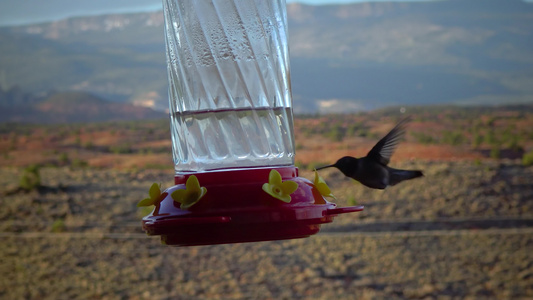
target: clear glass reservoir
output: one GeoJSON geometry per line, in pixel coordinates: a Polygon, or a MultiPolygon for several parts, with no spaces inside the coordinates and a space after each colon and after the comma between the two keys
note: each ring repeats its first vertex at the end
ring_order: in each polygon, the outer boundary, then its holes
{"type": "Polygon", "coordinates": [[[285,0],[163,0],[164,5],[172,145],[176,173],[202,172],[213,170],[294,165],[294,140],[288,45],[285,0]]]}

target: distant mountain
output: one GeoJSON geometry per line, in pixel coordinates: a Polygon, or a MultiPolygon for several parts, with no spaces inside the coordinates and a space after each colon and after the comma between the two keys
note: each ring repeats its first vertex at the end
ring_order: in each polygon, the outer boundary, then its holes
{"type": "Polygon", "coordinates": [[[50,89],[87,91],[113,101],[138,103],[143,104],[161,101],[164,105],[154,105],[161,109],[168,108],[166,97],[167,89],[165,50],[163,40],[162,17],[161,13],[146,13],[144,14],[100,16],[68,19],[55,22],[25,26],[0,28],[0,86],[8,87],[16,85],[32,92],[42,92],[50,89]]]}
{"type": "MultiPolygon", "coordinates": [[[[26,102],[8,106],[0,107],[0,122],[48,123],[60,123],[83,122],[125,120],[135,120],[165,118],[165,114],[145,107],[140,107],[127,103],[115,103],[107,101],[86,92],[57,92],[39,99],[38,97],[26,102]]],[[[26,96],[28,99],[32,96],[26,96]]]]}
{"type": "MultiPolygon", "coordinates": [[[[488,104],[533,103],[533,4],[515,0],[448,0],[423,2],[379,2],[342,5],[311,6],[299,4],[288,5],[291,72],[295,112],[345,112],[396,105],[435,104],[439,103],[488,104]]],[[[166,69],[162,13],[149,13],[114,15],[74,18],[43,24],[0,28],[0,86],[8,87],[17,85],[30,92],[40,92],[52,89],[86,91],[107,99],[122,102],[133,102],[161,109],[168,108],[166,69]]]]}

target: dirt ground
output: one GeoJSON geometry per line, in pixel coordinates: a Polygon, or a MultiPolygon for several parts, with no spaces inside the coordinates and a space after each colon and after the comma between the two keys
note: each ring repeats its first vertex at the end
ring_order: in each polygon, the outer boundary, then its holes
{"type": "MultiPolygon", "coordinates": [[[[321,173],[338,199],[338,206],[357,204],[365,206],[365,211],[336,217],[334,223],[322,225],[321,233],[308,238],[291,240],[178,248],[161,245],[158,237],[147,236],[141,229],[141,218],[150,211],[134,206],[146,194],[152,182],[160,182],[164,188],[173,184],[172,170],[118,170],[62,167],[41,169],[42,188],[28,192],[16,190],[23,169],[12,167],[0,167],[0,235],[2,239],[0,250],[0,298],[5,299],[529,299],[533,298],[533,187],[533,167],[525,167],[517,160],[494,161],[425,161],[396,163],[394,167],[423,169],[426,176],[382,191],[370,190],[343,177],[333,169],[321,173]]],[[[302,170],[300,176],[312,179],[313,173],[302,170]]]]}

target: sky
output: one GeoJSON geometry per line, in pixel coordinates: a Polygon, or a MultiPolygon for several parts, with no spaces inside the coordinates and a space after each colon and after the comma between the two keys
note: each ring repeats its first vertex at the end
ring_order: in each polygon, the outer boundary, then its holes
{"type": "MultiPolygon", "coordinates": [[[[58,20],[70,17],[96,15],[115,13],[128,13],[152,11],[160,10],[162,7],[162,0],[97,0],[83,1],[61,0],[0,0],[0,26],[20,25],[58,20]]],[[[298,2],[313,5],[333,4],[363,2],[405,1],[411,2],[416,1],[420,2],[425,1],[443,1],[441,0],[287,0],[287,3],[298,2]]],[[[533,0],[523,0],[527,2],[533,2],[533,0]]]]}
{"type": "MultiPolygon", "coordinates": [[[[0,26],[18,25],[44,22],[62,19],[70,17],[96,15],[112,13],[128,13],[152,11],[160,10],[162,6],[162,0],[97,0],[83,1],[61,0],[0,0],[0,26]]],[[[287,0],[287,3],[298,2],[314,5],[363,2],[404,1],[439,1],[437,0],[287,0]]]]}

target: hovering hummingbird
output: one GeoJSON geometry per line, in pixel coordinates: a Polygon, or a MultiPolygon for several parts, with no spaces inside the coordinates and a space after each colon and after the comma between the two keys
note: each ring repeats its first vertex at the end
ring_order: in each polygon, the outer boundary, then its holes
{"type": "Polygon", "coordinates": [[[385,136],[375,145],[365,157],[359,158],[348,156],[343,157],[334,164],[318,168],[319,170],[330,167],[337,167],[345,176],[350,177],[358,181],[368,187],[376,189],[384,189],[388,186],[393,186],[403,181],[423,176],[422,172],[418,170],[403,170],[391,168],[387,166],[400,140],[403,136],[405,132],[405,126],[410,120],[410,116],[401,121],[385,136]]]}

